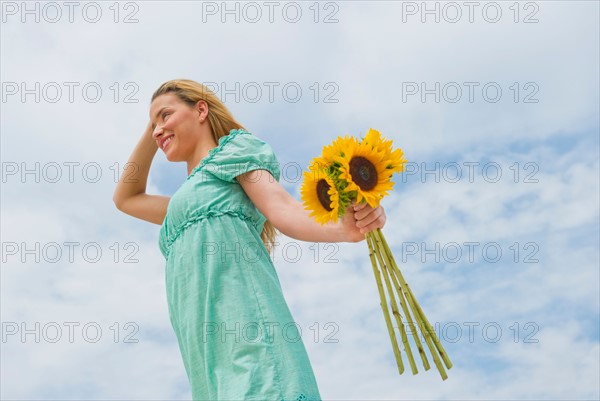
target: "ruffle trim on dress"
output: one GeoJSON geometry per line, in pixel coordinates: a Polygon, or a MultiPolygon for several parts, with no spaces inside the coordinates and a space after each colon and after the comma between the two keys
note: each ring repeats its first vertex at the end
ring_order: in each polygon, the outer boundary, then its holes
{"type": "Polygon", "coordinates": [[[242,213],[238,211],[232,210],[211,210],[192,215],[185,223],[177,227],[172,234],[167,236],[166,242],[167,254],[167,258],[170,254],[172,245],[181,234],[185,230],[192,225],[198,222],[207,218],[212,217],[226,215],[230,215],[235,216],[245,221],[249,221],[254,224],[253,220],[249,217],[242,213]]]}
{"type": "Polygon", "coordinates": [[[219,143],[217,147],[210,149],[208,154],[201,162],[198,166],[194,168],[186,180],[188,180],[191,178],[199,171],[209,162],[211,161],[215,153],[221,150],[225,144],[229,142],[234,137],[240,134],[250,134],[247,130],[241,129],[232,129],[228,135],[219,138],[219,143]]]}

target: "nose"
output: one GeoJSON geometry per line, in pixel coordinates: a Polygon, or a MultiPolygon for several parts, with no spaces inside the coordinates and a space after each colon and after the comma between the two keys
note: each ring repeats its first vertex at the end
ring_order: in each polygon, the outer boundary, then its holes
{"type": "Polygon", "coordinates": [[[154,130],[152,134],[153,139],[156,140],[157,140],[158,136],[163,132],[162,126],[158,125],[157,125],[154,130]]]}

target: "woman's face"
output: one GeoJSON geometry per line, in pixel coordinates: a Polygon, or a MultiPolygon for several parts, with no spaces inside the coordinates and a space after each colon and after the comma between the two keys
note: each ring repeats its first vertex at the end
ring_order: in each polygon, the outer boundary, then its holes
{"type": "Polygon", "coordinates": [[[150,119],[153,124],[154,130],[152,136],[158,146],[165,154],[167,159],[174,162],[181,161],[187,161],[193,153],[200,138],[201,129],[201,120],[204,109],[196,110],[190,107],[179,99],[175,94],[169,93],[156,97],[150,106],[150,119]]]}

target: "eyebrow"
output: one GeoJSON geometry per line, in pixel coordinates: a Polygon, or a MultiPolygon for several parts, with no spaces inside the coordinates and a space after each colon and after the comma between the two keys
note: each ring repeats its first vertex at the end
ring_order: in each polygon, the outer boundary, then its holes
{"type": "MultiPolygon", "coordinates": [[[[164,109],[169,107],[170,106],[166,106],[162,107],[155,115],[155,118],[157,118],[164,109]]],[[[156,127],[156,124],[152,124],[153,131],[156,127]]]]}

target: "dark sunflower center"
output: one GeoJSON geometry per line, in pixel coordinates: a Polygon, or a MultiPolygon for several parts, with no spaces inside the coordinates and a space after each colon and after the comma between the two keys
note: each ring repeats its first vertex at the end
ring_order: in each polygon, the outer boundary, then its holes
{"type": "Polygon", "coordinates": [[[363,157],[358,156],[352,158],[349,163],[350,169],[350,173],[354,182],[363,190],[371,190],[376,186],[377,182],[377,172],[375,166],[367,159],[363,157]]]}
{"type": "Polygon", "coordinates": [[[332,211],[334,209],[330,206],[331,204],[331,200],[328,192],[330,188],[330,186],[325,179],[320,179],[317,183],[317,195],[320,202],[323,207],[328,211],[332,211]]]}

